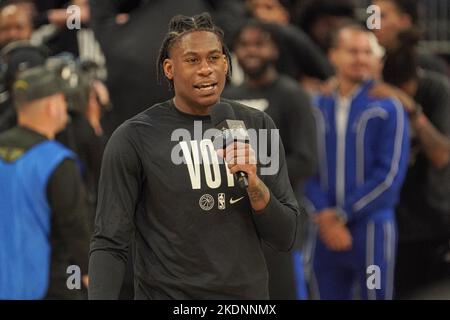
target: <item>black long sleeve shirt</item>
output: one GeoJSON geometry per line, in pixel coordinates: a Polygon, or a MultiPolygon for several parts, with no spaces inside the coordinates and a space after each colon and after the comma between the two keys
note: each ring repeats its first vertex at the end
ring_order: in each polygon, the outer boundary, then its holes
{"type": "MultiPolygon", "coordinates": [[[[399,242],[403,243],[433,239],[445,239],[450,237],[450,165],[438,169],[434,167],[426,156],[417,137],[412,136],[409,168],[402,189],[399,203],[397,209],[397,218],[399,230],[399,242]]],[[[447,78],[439,73],[423,70],[419,73],[418,88],[414,98],[423,108],[423,112],[439,132],[450,138],[450,84],[447,78]]]]}
{"type": "MultiPolygon", "coordinates": [[[[132,241],[134,250],[135,299],[268,299],[268,274],[261,247],[261,239],[280,250],[289,250],[294,243],[297,219],[299,210],[289,182],[283,146],[273,157],[280,163],[276,174],[259,176],[270,189],[270,201],[262,213],[253,213],[246,191],[239,188],[231,175],[227,174],[225,165],[206,165],[211,153],[211,141],[194,135],[194,126],[203,126],[200,135],[212,126],[210,116],[194,116],[180,112],[171,101],[156,105],[126,122],[113,134],[105,150],[99,187],[99,195],[94,235],[91,245],[89,273],[90,277],[89,299],[116,299],[119,294],[127,257],[127,249],[132,241]],[[187,160],[176,165],[173,160],[183,158],[187,160]],[[195,161],[197,153],[202,161],[195,161]]],[[[237,119],[243,120],[248,128],[261,129],[275,129],[273,122],[265,113],[222,98],[233,107],[237,119]]],[[[261,162],[259,172],[269,167],[261,162]]]]}

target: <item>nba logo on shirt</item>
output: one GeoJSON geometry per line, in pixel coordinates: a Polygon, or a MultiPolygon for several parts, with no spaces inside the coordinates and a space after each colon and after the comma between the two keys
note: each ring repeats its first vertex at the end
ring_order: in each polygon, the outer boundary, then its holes
{"type": "Polygon", "coordinates": [[[218,209],[220,210],[224,210],[226,208],[225,193],[219,193],[218,196],[218,209]]]}

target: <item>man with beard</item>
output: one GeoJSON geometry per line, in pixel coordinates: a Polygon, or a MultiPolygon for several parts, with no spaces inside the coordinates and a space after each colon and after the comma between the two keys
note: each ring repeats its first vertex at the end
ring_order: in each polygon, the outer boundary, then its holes
{"type": "Polygon", "coordinates": [[[368,32],[358,25],[352,24],[338,29],[332,43],[330,59],[336,69],[337,88],[331,96],[317,96],[315,113],[319,136],[318,141],[319,167],[318,174],[307,183],[306,195],[310,202],[310,209],[314,213],[319,235],[311,242],[313,276],[311,280],[317,299],[351,299],[355,283],[362,299],[391,299],[393,290],[393,274],[395,262],[396,240],[396,227],[394,210],[399,198],[400,190],[407,168],[409,143],[408,136],[408,124],[405,111],[398,102],[390,99],[377,99],[368,95],[368,91],[374,85],[370,78],[374,58],[368,32]]]}
{"type": "MultiPolygon", "coordinates": [[[[250,21],[239,31],[234,44],[234,51],[239,63],[245,73],[245,80],[243,84],[237,87],[230,86],[224,91],[224,96],[263,111],[270,115],[280,130],[280,135],[285,149],[289,175],[292,186],[301,196],[305,180],[313,175],[315,171],[316,159],[315,143],[316,139],[315,130],[310,98],[304,90],[292,79],[284,75],[280,75],[275,66],[278,56],[278,48],[275,37],[270,25],[255,21],[250,21]]],[[[295,299],[296,297],[305,298],[305,292],[303,284],[296,287],[295,276],[300,284],[303,278],[303,271],[300,252],[296,251],[294,255],[276,252],[268,246],[264,246],[269,272],[270,298],[275,299],[295,299]],[[297,262],[294,269],[294,261],[295,257],[297,262]]]]}

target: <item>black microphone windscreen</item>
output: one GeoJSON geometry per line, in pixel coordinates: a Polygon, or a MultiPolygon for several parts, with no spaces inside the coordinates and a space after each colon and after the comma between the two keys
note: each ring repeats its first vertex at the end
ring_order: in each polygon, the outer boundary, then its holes
{"type": "MultiPolygon", "coordinates": [[[[236,120],[236,116],[230,104],[221,102],[213,106],[210,114],[211,118],[211,122],[214,127],[221,130],[221,134],[215,137],[213,143],[216,149],[223,149],[235,141],[248,142],[248,136],[245,124],[242,120],[236,120]]],[[[245,172],[239,171],[234,174],[240,188],[244,190],[248,187],[248,177],[245,172]]]]}
{"type": "Polygon", "coordinates": [[[236,116],[230,104],[222,102],[220,102],[212,107],[210,115],[211,117],[211,122],[214,127],[215,127],[219,124],[225,120],[235,120],[236,116]]]}

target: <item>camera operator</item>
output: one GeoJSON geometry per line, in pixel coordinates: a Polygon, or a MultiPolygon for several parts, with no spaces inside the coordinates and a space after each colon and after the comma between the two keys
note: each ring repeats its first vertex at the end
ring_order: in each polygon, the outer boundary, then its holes
{"type": "Polygon", "coordinates": [[[17,123],[15,110],[9,93],[17,72],[36,66],[45,64],[47,60],[57,68],[66,67],[72,86],[66,96],[70,120],[65,130],[60,133],[56,139],[68,147],[79,156],[82,166],[83,179],[86,186],[92,209],[91,219],[93,224],[93,219],[96,196],[97,182],[99,178],[101,161],[105,140],[101,123],[102,112],[110,107],[108,91],[97,75],[100,68],[94,62],[86,61],[82,63],[77,61],[69,54],[65,54],[48,58],[48,49],[43,46],[36,46],[27,41],[16,41],[8,45],[1,51],[2,61],[2,69],[0,80],[4,90],[0,95],[0,118],[0,132],[13,128],[17,123]]]}
{"type": "Polygon", "coordinates": [[[68,92],[69,83],[67,72],[42,64],[19,73],[12,87],[13,99],[18,115],[18,125],[0,135],[0,213],[0,279],[0,299],[78,299],[83,297],[82,292],[78,290],[69,290],[66,283],[68,277],[67,268],[71,265],[77,265],[80,269],[84,285],[87,286],[87,258],[89,238],[86,221],[87,205],[76,156],[65,147],[54,141],[55,135],[64,128],[67,122],[67,106],[64,95],[68,92]]]}

